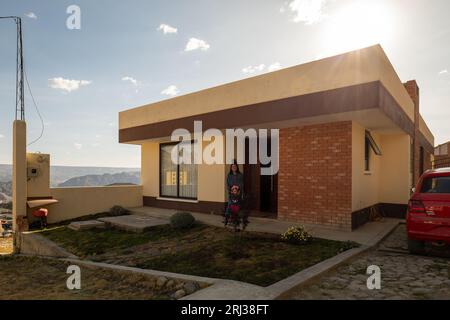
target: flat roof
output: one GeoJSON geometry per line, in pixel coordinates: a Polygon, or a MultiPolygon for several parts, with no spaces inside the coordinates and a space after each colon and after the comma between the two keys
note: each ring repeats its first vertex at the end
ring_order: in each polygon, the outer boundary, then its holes
{"type": "MultiPolygon", "coordinates": [[[[225,117],[234,109],[242,113],[252,109],[254,114],[269,112],[271,107],[283,112],[289,108],[292,115],[299,118],[322,116],[326,114],[351,112],[359,110],[378,108],[384,103],[384,113],[390,113],[391,118],[398,120],[399,116],[393,114],[391,108],[396,108],[402,118],[401,123],[411,122],[414,118],[414,105],[404,86],[380,45],[370,47],[268,73],[161,101],[119,112],[119,141],[133,143],[133,141],[154,138],[156,128],[161,126],[177,128],[181,120],[192,120],[196,118],[206,118],[210,115],[225,117]],[[318,108],[323,108],[322,112],[316,112],[318,108]]],[[[433,146],[434,138],[422,118],[419,129],[426,140],[433,146]]],[[[402,128],[406,133],[411,129],[402,128]]]]}

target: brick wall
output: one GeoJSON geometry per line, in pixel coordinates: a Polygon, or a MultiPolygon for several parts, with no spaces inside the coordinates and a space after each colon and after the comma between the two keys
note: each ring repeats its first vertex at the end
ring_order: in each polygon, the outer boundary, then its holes
{"type": "Polygon", "coordinates": [[[281,219],[297,221],[301,223],[319,224],[336,228],[351,229],[351,199],[352,127],[352,122],[340,122],[335,123],[280,129],[280,163],[278,187],[278,218],[281,219]]]}

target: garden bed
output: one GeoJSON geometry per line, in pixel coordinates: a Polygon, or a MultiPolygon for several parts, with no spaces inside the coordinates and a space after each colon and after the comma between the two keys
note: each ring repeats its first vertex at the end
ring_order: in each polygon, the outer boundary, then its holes
{"type": "Polygon", "coordinates": [[[112,229],[100,230],[72,231],[66,227],[62,227],[42,232],[42,234],[77,256],[90,260],[135,267],[208,277],[229,279],[241,281],[263,286],[267,286],[283,279],[342,252],[357,246],[358,244],[320,239],[313,239],[309,244],[301,245],[295,245],[281,241],[280,236],[270,234],[250,232],[243,232],[237,235],[223,228],[196,224],[193,228],[185,230],[175,230],[169,225],[154,227],[141,234],[131,233],[112,229]]]}
{"type": "Polygon", "coordinates": [[[199,289],[198,284],[191,282],[187,283],[163,277],[154,277],[132,273],[121,272],[104,269],[81,267],[81,290],[69,290],[66,286],[66,281],[69,276],[66,272],[69,263],[59,260],[34,257],[14,256],[0,256],[0,299],[26,299],[35,300],[40,299],[51,300],[55,299],[74,300],[115,300],[119,299],[150,300],[173,299],[178,291],[191,287],[195,290],[199,289]]]}

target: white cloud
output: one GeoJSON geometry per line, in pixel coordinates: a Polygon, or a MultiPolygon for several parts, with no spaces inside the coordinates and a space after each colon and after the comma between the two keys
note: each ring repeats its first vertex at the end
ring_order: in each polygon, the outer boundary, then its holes
{"type": "Polygon", "coordinates": [[[446,69],[442,70],[439,72],[439,75],[447,74],[448,72],[448,70],[446,69]]]}
{"type": "Polygon", "coordinates": [[[203,51],[209,50],[210,46],[206,41],[200,39],[194,38],[190,38],[187,44],[186,43],[185,51],[191,51],[199,49],[203,51]]]}
{"type": "Polygon", "coordinates": [[[78,150],[81,150],[83,146],[81,143],[74,143],[74,147],[78,150]]]}
{"type": "Polygon", "coordinates": [[[65,79],[61,77],[56,77],[54,78],[48,79],[49,85],[51,88],[56,89],[60,89],[64,91],[69,93],[78,89],[83,86],[86,86],[92,83],[92,81],[84,80],[77,80],[65,79]]]}
{"type": "Polygon", "coordinates": [[[260,65],[250,66],[246,67],[242,69],[242,72],[245,74],[252,74],[256,72],[260,72],[264,70],[265,68],[265,64],[258,64],[260,65]]]}
{"type": "Polygon", "coordinates": [[[132,83],[133,85],[137,86],[138,82],[137,80],[133,78],[128,76],[125,76],[120,79],[123,81],[128,81],[132,83]]]}
{"type": "Polygon", "coordinates": [[[275,71],[281,69],[281,64],[278,62],[276,62],[272,64],[268,67],[268,71],[270,72],[275,71]]]}
{"type": "Polygon", "coordinates": [[[29,13],[25,13],[25,16],[32,19],[37,19],[37,18],[36,14],[32,12],[27,12],[29,13]]]}
{"type": "Polygon", "coordinates": [[[164,34],[176,34],[178,30],[178,29],[167,24],[160,24],[160,25],[157,30],[160,31],[162,30],[164,34]]]}
{"type": "Polygon", "coordinates": [[[170,85],[170,86],[163,90],[161,93],[162,94],[170,96],[175,96],[179,94],[179,89],[174,85],[170,85]]]}
{"type": "Polygon", "coordinates": [[[6,137],[2,134],[0,134],[0,139],[3,138],[4,138],[6,137]]]}
{"type": "MultiPolygon", "coordinates": [[[[325,5],[328,0],[293,0],[287,5],[290,11],[294,13],[293,21],[297,23],[300,22],[306,25],[310,25],[318,22],[322,20],[325,16],[323,13],[323,9],[325,5]]],[[[282,12],[286,11],[286,7],[282,7],[283,9],[279,10],[282,12]]]]}

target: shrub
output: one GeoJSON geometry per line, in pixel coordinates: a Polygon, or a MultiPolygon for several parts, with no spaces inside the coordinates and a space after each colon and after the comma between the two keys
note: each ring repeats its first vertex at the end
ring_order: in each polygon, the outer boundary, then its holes
{"type": "Polygon", "coordinates": [[[312,240],[312,236],[307,232],[303,226],[294,226],[289,228],[286,232],[281,235],[281,239],[284,241],[294,244],[306,244],[311,242],[312,240]]]}
{"type": "Polygon", "coordinates": [[[195,220],[191,213],[185,212],[177,212],[171,216],[170,221],[171,226],[176,229],[185,229],[190,228],[194,224],[195,220]]]}
{"type": "Polygon", "coordinates": [[[112,207],[109,212],[112,216],[116,216],[127,215],[130,213],[128,209],[126,209],[121,206],[116,205],[112,207]]]}
{"type": "Polygon", "coordinates": [[[339,253],[355,248],[359,247],[359,244],[352,241],[346,241],[342,243],[342,247],[339,249],[339,253]]]}

